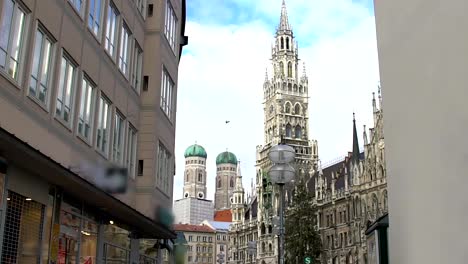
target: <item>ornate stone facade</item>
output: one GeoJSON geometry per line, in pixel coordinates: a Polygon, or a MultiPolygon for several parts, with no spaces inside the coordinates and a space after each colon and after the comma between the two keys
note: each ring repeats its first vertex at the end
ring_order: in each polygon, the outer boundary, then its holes
{"type": "MultiPolygon", "coordinates": [[[[313,192],[315,198],[314,202],[318,207],[318,215],[319,231],[322,238],[323,246],[322,263],[336,264],[341,263],[367,263],[367,252],[365,231],[369,224],[384,214],[388,212],[387,197],[387,179],[384,150],[383,117],[383,111],[377,108],[377,101],[373,97],[374,128],[369,129],[369,138],[364,126],[364,152],[359,151],[355,123],[353,119],[353,152],[341,161],[319,170],[308,182],[309,191],[313,192]]],[[[379,101],[381,101],[380,90],[379,91],[379,101]]]]}
{"type": "MultiPolygon", "coordinates": [[[[282,142],[296,148],[296,159],[293,165],[297,171],[296,180],[304,179],[314,198],[311,202],[317,205],[318,230],[321,236],[324,247],[321,262],[334,264],[343,263],[367,263],[366,242],[365,232],[367,225],[388,211],[387,200],[383,126],[383,110],[378,109],[376,99],[373,97],[374,128],[369,129],[369,138],[364,127],[364,152],[359,151],[358,136],[353,118],[353,151],[339,161],[325,167],[319,166],[317,141],[308,139],[308,79],[304,68],[301,76],[298,71],[298,50],[288,19],[285,4],[283,0],[280,22],[276,32],[275,44],[272,49],[272,60],[274,71],[271,80],[266,73],[264,88],[264,108],[265,120],[264,125],[265,145],[257,146],[256,187],[252,187],[252,196],[247,198],[242,207],[245,213],[243,219],[234,221],[229,230],[230,243],[228,263],[257,263],[261,264],[278,263],[278,241],[276,229],[279,203],[279,193],[276,186],[270,180],[267,172],[272,164],[267,157],[270,148],[282,142]]],[[[285,201],[287,206],[292,202],[294,182],[285,187],[285,201]]],[[[233,215],[241,210],[238,204],[233,204],[231,208],[233,215]]],[[[381,98],[379,89],[379,103],[381,98]]]]}

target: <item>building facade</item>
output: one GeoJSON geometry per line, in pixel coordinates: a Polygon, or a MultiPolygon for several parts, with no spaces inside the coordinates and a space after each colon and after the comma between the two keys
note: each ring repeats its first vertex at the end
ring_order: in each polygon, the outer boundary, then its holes
{"type": "Polygon", "coordinates": [[[229,235],[228,233],[231,222],[206,221],[203,221],[202,224],[210,227],[215,230],[215,237],[216,235],[215,244],[215,259],[216,263],[222,264],[227,262],[229,245],[229,235]]]}
{"type": "MultiPolygon", "coordinates": [[[[319,169],[307,183],[309,191],[313,194],[315,203],[318,209],[318,229],[322,239],[323,246],[322,263],[368,263],[367,245],[365,232],[369,224],[388,212],[387,183],[386,165],[384,152],[385,148],[383,129],[383,114],[382,109],[377,107],[375,96],[372,101],[374,120],[374,128],[369,128],[369,137],[365,127],[363,136],[364,144],[364,151],[360,153],[355,121],[353,117],[353,150],[343,160],[319,169]]],[[[380,89],[379,91],[379,101],[381,102],[380,89]]]]}
{"type": "Polygon", "coordinates": [[[183,198],[175,201],[174,206],[175,222],[181,224],[199,224],[205,220],[213,220],[213,202],[206,199],[207,191],[206,185],[207,181],[206,164],[207,154],[204,148],[200,145],[194,144],[186,149],[184,154],[185,158],[184,186],[183,189],[183,198]]]}
{"type": "Polygon", "coordinates": [[[232,201],[232,196],[234,188],[236,177],[237,163],[238,163],[237,158],[233,153],[226,151],[219,154],[216,159],[217,173],[216,177],[215,206],[215,211],[225,210],[231,208],[232,201]]]}
{"type": "Polygon", "coordinates": [[[177,224],[173,226],[175,231],[183,232],[185,237],[187,241],[187,258],[185,262],[189,264],[193,263],[210,264],[215,264],[215,235],[216,231],[207,225],[197,225],[181,224],[177,224]]]}
{"type": "Polygon", "coordinates": [[[172,199],[178,67],[182,48],[187,42],[184,32],[185,24],[185,0],[138,1],[122,0],[73,1],[69,0],[40,1],[36,0],[6,0],[0,2],[0,21],[2,36],[0,42],[0,170],[0,254],[2,263],[75,263],[79,260],[97,263],[108,261],[156,263],[159,250],[166,244],[158,242],[176,238],[168,224],[162,224],[172,199]],[[119,182],[101,182],[104,175],[118,178],[119,182]]]}

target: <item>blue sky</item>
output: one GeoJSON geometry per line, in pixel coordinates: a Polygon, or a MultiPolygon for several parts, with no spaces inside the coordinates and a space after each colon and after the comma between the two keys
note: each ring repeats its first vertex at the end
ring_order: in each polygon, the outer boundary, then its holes
{"type": "MultiPolygon", "coordinates": [[[[213,197],[216,171],[215,157],[227,148],[240,158],[245,187],[250,187],[250,179],[255,175],[255,147],[263,143],[263,122],[262,87],[265,76],[265,70],[270,68],[270,52],[275,29],[279,21],[282,0],[188,0],[188,15],[186,33],[189,37],[189,44],[185,49],[181,59],[179,76],[176,145],[176,171],[174,191],[174,199],[181,198],[184,163],[183,151],[190,145],[196,142],[204,147],[208,153],[207,167],[208,175],[208,198],[213,197]],[[226,120],[230,120],[229,125],[224,124],[226,120]]],[[[289,20],[299,45],[299,57],[306,65],[309,81],[310,139],[318,139],[320,159],[324,162],[346,154],[352,148],[352,113],[356,112],[358,131],[362,136],[362,126],[372,127],[372,92],[376,92],[379,79],[372,0],[286,0],[289,20]]]]}

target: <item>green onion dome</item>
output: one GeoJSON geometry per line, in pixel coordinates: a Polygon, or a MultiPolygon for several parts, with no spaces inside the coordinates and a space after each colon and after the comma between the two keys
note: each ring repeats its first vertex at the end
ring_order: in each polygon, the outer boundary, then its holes
{"type": "Polygon", "coordinates": [[[200,157],[207,158],[207,154],[205,150],[202,146],[195,144],[187,148],[184,154],[185,158],[192,157],[200,157]]]}

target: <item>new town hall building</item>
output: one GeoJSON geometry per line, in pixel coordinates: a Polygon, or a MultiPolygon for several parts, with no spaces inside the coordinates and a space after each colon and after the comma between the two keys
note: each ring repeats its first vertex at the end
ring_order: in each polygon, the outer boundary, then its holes
{"type": "MultiPolygon", "coordinates": [[[[278,263],[278,240],[276,229],[276,219],[279,213],[279,192],[271,182],[267,173],[272,164],[267,157],[271,147],[283,142],[294,147],[296,151],[296,158],[293,165],[297,171],[296,180],[304,179],[314,198],[312,202],[317,206],[317,229],[322,237],[323,251],[321,263],[367,263],[366,242],[365,232],[368,224],[387,212],[386,174],[385,170],[382,110],[377,107],[377,100],[373,97],[374,128],[369,129],[369,137],[364,127],[364,152],[360,152],[355,122],[353,117],[353,150],[344,159],[322,168],[319,161],[317,141],[309,139],[308,122],[308,79],[304,68],[301,74],[298,69],[299,63],[297,44],[287,17],[286,5],[283,0],[279,26],[276,31],[275,43],[272,49],[273,76],[269,78],[267,74],[264,84],[264,129],[265,141],[263,146],[257,146],[256,183],[252,197],[245,199],[245,193],[241,183],[235,185],[231,207],[233,223],[229,231],[230,245],[227,259],[228,263],[278,263]]],[[[290,185],[285,187],[285,204],[290,205],[294,187],[290,185]]],[[[379,104],[381,98],[379,89],[379,104]]]]}

